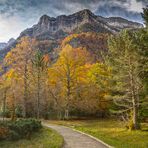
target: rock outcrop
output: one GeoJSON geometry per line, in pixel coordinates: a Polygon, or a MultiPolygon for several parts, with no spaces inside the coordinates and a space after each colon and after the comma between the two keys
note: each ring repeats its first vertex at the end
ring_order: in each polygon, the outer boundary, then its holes
{"type": "Polygon", "coordinates": [[[125,19],[117,17],[103,18],[105,17],[97,16],[94,14],[89,10],[85,9],[86,10],[83,10],[68,16],[64,15],[59,16],[55,18],[44,15],[40,18],[39,22],[31,28],[29,28],[24,31],[20,34],[20,37],[25,36],[35,37],[41,39],[56,39],[64,37],[71,33],[80,31],[83,32],[99,32],[104,33],[102,32],[116,33],[123,29],[128,28],[138,28],[142,27],[142,25],[138,23],[129,21],[125,19]]]}

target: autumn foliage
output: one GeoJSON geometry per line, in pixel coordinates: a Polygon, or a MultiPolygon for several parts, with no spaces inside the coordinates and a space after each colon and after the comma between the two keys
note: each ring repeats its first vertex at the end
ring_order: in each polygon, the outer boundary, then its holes
{"type": "Polygon", "coordinates": [[[103,46],[106,36],[99,36],[96,34],[87,33],[87,34],[76,35],[76,34],[70,36],[63,40],[59,54],[58,59],[53,61],[49,54],[45,52],[48,46],[48,42],[40,42],[34,39],[27,37],[22,38],[15,48],[10,51],[6,56],[3,64],[6,68],[6,71],[2,77],[3,94],[5,94],[5,102],[2,102],[2,105],[10,111],[12,120],[16,119],[17,115],[25,117],[34,117],[41,118],[39,117],[49,118],[56,115],[59,118],[69,119],[72,113],[76,117],[79,111],[82,115],[89,114],[95,114],[99,112],[104,116],[107,111],[108,106],[106,102],[103,101],[105,98],[106,91],[102,91],[100,85],[105,86],[108,83],[102,80],[101,80],[100,84],[98,83],[103,77],[109,76],[108,69],[103,67],[102,63],[94,64],[95,59],[91,52],[88,52],[93,49],[94,42],[91,43],[91,40],[97,39],[102,40],[102,45],[95,48],[105,48],[101,46],[103,46]],[[76,47],[72,46],[71,41],[75,39],[75,38],[79,38],[81,42],[80,46],[76,47]],[[92,44],[86,44],[87,41],[92,44]],[[96,77],[100,74],[100,78],[96,77]],[[42,48],[46,48],[43,51],[42,48]],[[3,91],[6,89],[7,87],[7,91],[3,91]],[[97,76],[95,75],[97,71],[97,76]]]}

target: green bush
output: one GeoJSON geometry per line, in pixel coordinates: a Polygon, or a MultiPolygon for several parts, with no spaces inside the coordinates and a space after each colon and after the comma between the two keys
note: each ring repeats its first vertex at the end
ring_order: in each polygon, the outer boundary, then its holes
{"type": "Polygon", "coordinates": [[[12,130],[11,131],[10,129],[9,134],[7,138],[9,140],[16,140],[20,139],[20,135],[16,132],[12,130]]]}
{"type": "Polygon", "coordinates": [[[4,128],[8,128],[9,132],[8,136],[5,139],[15,140],[23,138],[30,138],[31,134],[34,132],[38,131],[42,126],[41,127],[41,122],[37,120],[33,119],[20,119],[18,120],[13,122],[11,121],[5,121],[3,124],[1,121],[0,126],[6,127],[4,128]]]}

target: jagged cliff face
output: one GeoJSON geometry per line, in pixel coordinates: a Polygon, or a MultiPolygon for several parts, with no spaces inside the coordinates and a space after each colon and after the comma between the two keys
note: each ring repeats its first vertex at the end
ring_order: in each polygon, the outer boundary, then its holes
{"type": "Polygon", "coordinates": [[[90,32],[93,33],[93,32],[98,33],[109,33],[113,34],[117,33],[123,29],[128,28],[132,28],[132,29],[144,27],[141,24],[129,21],[125,19],[117,17],[106,18],[99,16],[97,16],[90,11],[86,9],[68,16],[64,15],[59,16],[55,18],[44,15],[40,18],[38,23],[32,27],[27,29],[21,33],[17,40],[12,39],[6,44],[4,49],[0,50],[0,60],[4,58],[6,54],[10,51],[13,46],[14,48],[20,38],[24,36],[34,37],[40,40],[50,40],[51,43],[50,52],[53,48],[53,44],[54,42],[54,47],[60,46],[58,40],[66,37],[71,34],[76,33],[90,32]]]}
{"type": "Polygon", "coordinates": [[[43,15],[40,19],[38,23],[31,28],[27,29],[20,34],[20,37],[27,35],[32,37],[36,37],[40,39],[56,39],[64,37],[71,33],[80,31],[85,32],[89,32],[91,31],[96,32],[100,32],[116,33],[123,29],[128,28],[138,28],[142,27],[142,25],[138,23],[132,22],[122,18],[114,17],[109,18],[105,18],[98,16],[94,15],[91,11],[87,10],[83,10],[83,11],[78,12],[68,16],[65,15],[59,16],[56,18],[50,17],[46,15],[43,15]]]}

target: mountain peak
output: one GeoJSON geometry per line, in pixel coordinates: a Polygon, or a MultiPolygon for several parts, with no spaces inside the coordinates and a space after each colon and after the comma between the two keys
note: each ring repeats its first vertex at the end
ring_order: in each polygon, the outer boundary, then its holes
{"type": "Polygon", "coordinates": [[[51,18],[47,15],[45,14],[40,17],[40,21],[48,19],[46,20],[48,20],[51,18]]]}
{"type": "Polygon", "coordinates": [[[88,19],[92,17],[95,17],[95,14],[93,13],[88,9],[84,9],[84,10],[79,11],[69,16],[70,17],[77,17],[75,16],[83,18],[84,19],[88,19]]]}
{"type": "Polygon", "coordinates": [[[40,25],[42,23],[47,23],[52,20],[56,18],[54,18],[49,16],[45,14],[41,16],[39,20],[40,25]]]}
{"type": "Polygon", "coordinates": [[[12,44],[16,41],[14,38],[10,38],[8,42],[7,41],[7,46],[11,45],[12,44]]]}
{"type": "Polygon", "coordinates": [[[119,18],[118,17],[106,18],[99,16],[98,16],[93,13],[88,9],[85,9],[70,15],[61,15],[56,17],[56,18],[45,15],[41,16],[39,22],[31,28],[27,29],[20,34],[20,37],[27,35],[31,37],[35,37],[45,39],[55,39],[67,36],[69,34],[77,32],[94,32],[107,33],[105,32],[112,33],[117,33],[121,30],[127,28],[137,28],[142,27],[141,24],[129,21],[125,19],[119,18]]]}
{"type": "Polygon", "coordinates": [[[86,15],[93,15],[91,14],[95,15],[88,9],[84,9],[76,13],[80,13],[81,14],[82,13],[86,15]]]}

